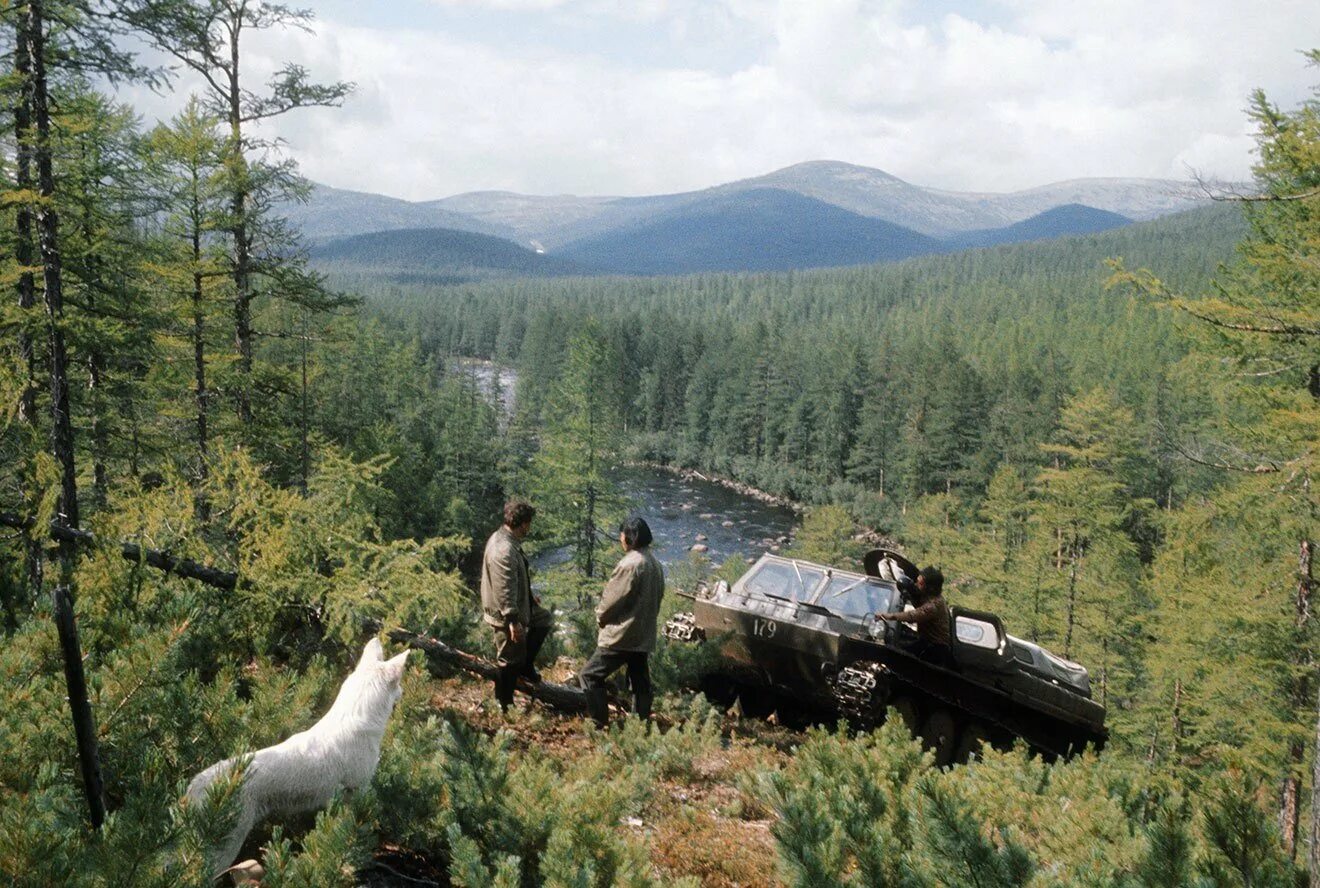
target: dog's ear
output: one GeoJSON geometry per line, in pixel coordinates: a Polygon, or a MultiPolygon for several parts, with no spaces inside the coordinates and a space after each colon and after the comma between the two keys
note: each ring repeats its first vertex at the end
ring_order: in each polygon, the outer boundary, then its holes
{"type": "Polygon", "coordinates": [[[403,652],[385,662],[381,665],[390,681],[400,681],[406,667],[408,657],[410,650],[404,650],[403,652]]]}
{"type": "Polygon", "coordinates": [[[356,668],[361,669],[370,664],[380,662],[383,658],[383,652],[381,643],[378,638],[373,637],[366,645],[361,656],[356,668]]]}

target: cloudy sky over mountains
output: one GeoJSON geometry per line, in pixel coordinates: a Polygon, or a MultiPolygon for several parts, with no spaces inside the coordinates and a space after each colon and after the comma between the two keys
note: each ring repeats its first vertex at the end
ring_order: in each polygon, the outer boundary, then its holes
{"type": "MultiPolygon", "coordinates": [[[[327,184],[420,200],[487,188],[541,193],[640,194],[687,190],[762,173],[800,161],[827,158],[878,167],[917,184],[959,190],[1012,190],[1082,176],[1186,177],[1190,169],[1229,180],[1247,176],[1252,142],[1244,110],[1251,89],[1261,87],[1280,104],[1291,105],[1310,95],[1320,71],[1307,68],[1299,51],[1320,46],[1320,22],[1312,0],[910,0],[309,0],[318,17],[317,35],[263,36],[251,42],[250,71],[265,76],[279,59],[304,62],[319,79],[352,79],[359,87],[343,109],[297,112],[274,127],[310,178],[327,184]]],[[[169,114],[182,100],[135,91],[131,99],[152,114],[169,114]]]]}

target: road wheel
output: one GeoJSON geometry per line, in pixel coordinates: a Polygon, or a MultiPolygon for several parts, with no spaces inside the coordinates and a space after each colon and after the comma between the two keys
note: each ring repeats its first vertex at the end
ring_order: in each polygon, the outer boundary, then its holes
{"type": "Polygon", "coordinates": [[[919,737],[920,715],[920,710],[916,700],[912,696],[900,695],[888,701],[888,708],[899,716],[912,737],[919,737]]]}
{"type": "Polygon", "coordinates": [[[775,717],[778,724],[791,730],[803,731],[812,726],[815,720],[811,711],[796,700],[786,694],[774,693],[775,703],[775,717]]]}
{"type": "Polygon", "coordinates": [[[700,689],[711,705],[721,712],[727,711],[738,698],[738,685],[725,675],[713,674],[703,677],[700,682],[700,689]]]}
{"type": "Polygon", "coordinates": [[[936,767],[943,767],[952,763],[958,742],[957,722],[949,710],[940,706],[930,712],[922,724],[920,735],[924,747],[934,753],[936,767]]]}
{"type": "Polygon", "coordinates": [[[954,761],[961,764],[966,764],[974,758],[979,758],[983,747],[989,747],[992,743],[992,734],[988,727],[979,722],[970,722],[962,731],[954,756],[954,761]]]}
{"type": "Polygon", "coordinates": [[[768,689],[749,685],[740,685],[738,692],[738,707],[742,717],[761,719],[767,718],[775,709],[775,699],[768,689]]]}

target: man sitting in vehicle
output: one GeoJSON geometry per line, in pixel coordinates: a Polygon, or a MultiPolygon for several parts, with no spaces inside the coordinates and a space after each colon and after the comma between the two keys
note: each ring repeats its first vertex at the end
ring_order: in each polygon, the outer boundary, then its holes
{"type": "Polygon", "coordinates": [[[939,569],[933,566],[921,569],[914,584],[902,589],[912,601],[915,606],[913,610],[877,614],[876,618],[883,621],[904,622],[915,626],[917,634],[917,643],[914,648],[917,655],[936,664],[947,666],[952,663],[950,650],[951,640],[951,623],[949,610],[942,596],[943,576],[939,569]]]}

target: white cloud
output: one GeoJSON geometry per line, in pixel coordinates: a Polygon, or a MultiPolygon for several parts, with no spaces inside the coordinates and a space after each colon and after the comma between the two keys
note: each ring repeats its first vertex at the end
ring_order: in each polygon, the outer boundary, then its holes
{"type": "Polygon", "coordinates": [[[1220,178],[1242,178],[1249,169],[1251,141],[1243,112],[1250,89],[1261,85],[1286,104],[1302,99],[1315,77],[1294,51],[1320,45],[1320,30],[1310,2],[1218,0],[1079,4],[1068,0],[998,0],[991,19],[974,9],[923,19],[920,4],[863,0],[648,0],[625,4],[594,0],[430,0],[451,10],[467,7],[540,15],[567,28],[584,16],[652,23],[657,39],[682,40],[710,63],[658,65],[631,58],[616,45],[589,54],[558,49],[551,26],[542,42],[511,49],[499,34],[461,40],[436,31],[367,29],[322,20],[317,35],[264,36],[253,44],[254,69],[268,70],[285,57],[303,61],[319,78],[356,80],[359,89],[344,109],[299,111],[273,125],[312,179],[421,200],[474,189],[497,188],[544,193],[651,193],[700,187],[809,159],[832,158],[878,167],[920,184],[968,190],[1005,190],[1083,176],[1186,176],[1189,167],[1220,178]],[[720,45],[732,29],[756,31],[766,50],[730,71],[720,45]]]}

